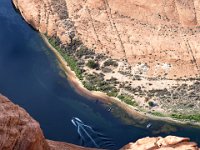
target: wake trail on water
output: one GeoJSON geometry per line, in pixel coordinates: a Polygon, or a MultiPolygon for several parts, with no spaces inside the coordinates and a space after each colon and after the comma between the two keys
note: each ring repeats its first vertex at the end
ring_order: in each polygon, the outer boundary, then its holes
{"type": "Polygon", "coordinates": [[[71,120],[72,124],[77,128],[77,132],[80,137],[82,145],[83,146],[85,146],[99,148],[114,149],[113,148],[115,145],[112,140],[113,139],[109,138],[103,134],[94,130],[91,126],[84,124],[83,121],[76,117],[73,117],[71,120]]]}

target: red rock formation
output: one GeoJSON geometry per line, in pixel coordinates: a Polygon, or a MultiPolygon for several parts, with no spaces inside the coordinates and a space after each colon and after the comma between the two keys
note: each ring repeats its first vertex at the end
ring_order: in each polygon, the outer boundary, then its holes
{"type": "Polygon", "coordinates": [[[197,77],[200,72],[199,63],[200,65],[200,45],[197,38],[200,37],[199,24],[200,26],[200,0],[117,0],[49,0],[13,0],[14,4],[20,10],[26,21],[41,32],[50,35],[55,35],[59,37],[64,44],[70,41],[70,36],[76,35],[76,37],[82,40],[84,44],[98,52],[102,52],[115,58],[126,58],[131,65],[133,66],[140,62],[147,63],[149,67],[149,71],[143,75],[154,76],[164,75],[169,78],[190,77],[197,77]],[[166,70],[157,66],[163,63],[166,63],[172,66],[166,70]]]}
{"type": "Polygon", "coordinates": [[[192,142],[191,141],[190,143],[188,138],[183,138],[172,136],[168,136],[165,138],[160,138],[162,137],[154,138],[149,138],[151,137],[144,138],[139,140],[134,143],[130,143],[121,149],[122,150],[199,150],[196,143],[192,142]]]}
{"type": "Polygon", "coordinates": [[[33,150],[46,150],[50,149],[45,139],[38,123],[34,120],[21,108],[17,106],[12,103],[6,98],[0,95],[0,149],[5,150],[14,150],[12,149],[21,150],[28,150],[26,149],[33,150]]]}
{"type": "Polygon", "coordinates": [[[47,140],[48,143],[51,149],[52,150],[96,150],[98,149],[86,148],[79,146],[67,143],[61,142],[57,142],[49,140],[47,140]]]}

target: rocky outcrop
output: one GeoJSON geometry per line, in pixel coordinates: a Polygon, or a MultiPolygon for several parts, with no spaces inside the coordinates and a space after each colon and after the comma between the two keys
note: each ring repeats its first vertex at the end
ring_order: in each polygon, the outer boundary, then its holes
{"type": "Polygon", "coordinates": [[[71,150],[69,149],[78,150],[87,150],[90,148],[85,148],[66,143],[58,142],[47,140],[45,138],[40,128],[40,126],[25,110],[14,104],[5,97],[1,95],[0,96],[0,149],[3,150],[71,150]]]}
{"type": "Polygon", "coordinates": [[[24,17],[25,20],[42,33],[46,33],[51,36],[53,35],[59,37],[64,45],[69,42],[74,38],[79,38],[88,47],[95,50],[96,52],[105,53],[113,58],[120,58],[127,59],[130,64],[134,67],[141,62],[147,64],[148,68],[148,71],[142,72],[142,75],[153,77],[157,77],[161,75],[167,78],[179,78],[198,77],[200,72],[199,63],[200,65],[200,45],[198,41],[200,34],[199,26],[200,24],[200,0],[122,0],[52,0],[13,0],[14,4],[20,11],[24,17]],[[171,67],[165,67],[166,65],[171,67]]]}
{"type": "Polygon", "coordinates": [[[34,120],[21,108],[17,106],[12,103],[6,98],[0,95],[0,149],[5,150],[14,150],[12,149],[21,150],[28,150],[26,149],[33,150],[49,150],[50,148],[47,143],[45,139],[38,123],[34,120]]]}
{"type": "Polygon", "coordinates": [[[149,138],[151,137],[144,138],[139,140],[134,143],[130,143],[121,149],[122,150],[199,150],[196,144],[196,143],[191,142],[190,143],[188,138],[183,138],[171,136],[167,136],[166,138],[160,138],[162,137],[154,138],[149,138]]]}
{"type": "Polygon", "coordinates": [[[47,140],[49,147],[50,145],[50,150],[96,150],[98,149],[88,148],[87,148],[71,144],[63,142],[59,142],[55,141],[47,140]]]}

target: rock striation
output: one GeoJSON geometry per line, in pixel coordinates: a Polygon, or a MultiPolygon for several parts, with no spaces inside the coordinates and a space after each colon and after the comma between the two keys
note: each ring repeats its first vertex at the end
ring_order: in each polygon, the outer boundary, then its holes
{"type": "Polygon", "coordinates": [[[74,38],[78,38],[88,47],[95,50],[95,52],[104,53],[114,58],[119,58],[127,60],[133,67],[139,63],[142,62],[148,65],[148,71],[142,74],[153,78],[161,75],[167,78],[194,78],[199,77],[200,70],[199,66],[200,62],[200,45],[198,41],[200,34],[200,0],[122,0],[58,0],[13,0],[14,4],[20,11],[26,21],[39,31],[50,36],[55,36],[59,37],[63,44],[69,43],[74,38]],[[166,64],[171,67],[162,67],[162,64],[166,64]]]}

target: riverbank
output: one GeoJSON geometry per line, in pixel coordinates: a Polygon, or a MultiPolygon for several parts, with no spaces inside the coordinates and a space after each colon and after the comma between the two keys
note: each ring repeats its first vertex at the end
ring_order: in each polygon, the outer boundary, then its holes
{"type": "Polygon", "coordinates": [[[95,91],[90,91],[84,87],[84,86],[77,76],[76,76],[75,72],[71,70],[71,69],[67,63],[61,55],[49,42],[45,35],[41,34],[41,36],[47,45],[54,53],[58,59],[70,83],[75,89],[78,93],[91,99],[100,100],[106,103],[112,103],[116,104],[119,108],[123,109],[129,116],[133,116],[142,119],[146,119],[147,121],[149,117],[150,118],[154,120],[162,120],[168,122],[173,122],[173,123],[185,125],[188,124],[200,126],[200,123],[198,122],[193,122],[189,121],[179,120],[166,116],[160,116],[156,114],[154,116],[154,114],[143,111],[138,110],[138,108],[126,104],[120,101],[118,98],[114,97],[110,97],[104,93],[103,92],[95,91]]]}
{"type": "Polygon", "coordinates": [[[45,35],[41,34],[42,39],[44,40],[47,45],[54,53],[59,61],[60,65],[61,63],[62,68],[66,75],[71,85],[76,91],[77,92],[83,96],[85,96],[90,99],[100,100],[106,103],[111,103],[118,104],[116,105],[123,109],[130,115],[138,116],[139,117],[146,118],[145,116],[139,113],[135,110],[132,109],[137,109],[132,107],[131,107],[124,103],[120,102],[121,101],[117,98],[107,96],[105,93],[97,91],[90,91],[84,87],[84,86],[81,81],[77,77],[74,71],[73,72],[67,63],[56,49],[49,43],[47,37],[46,39],[45,35]]]}

